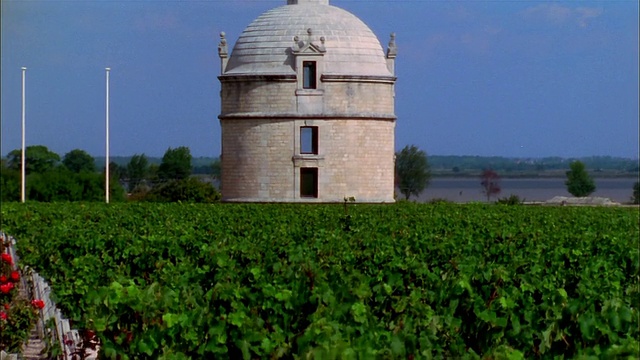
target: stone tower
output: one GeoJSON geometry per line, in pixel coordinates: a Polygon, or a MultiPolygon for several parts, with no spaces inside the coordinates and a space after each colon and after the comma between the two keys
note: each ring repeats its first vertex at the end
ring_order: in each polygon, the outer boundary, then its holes
{"type": "Polygon", "coordinates": [[[220,33],[219,55],[221,59],[221,112],[219,116],[222,133],[222,192],[224,201],[235,202],[343,202],[345,197],[355,197],[357,202],[394,202],[394,137],[395,125],[394,98],[396,45],[393,33],[385,54],[378,39],[364,23],[349,12],[330,5],[328,0],[288,0],[286,5],[267,11],[252,22],[239,37],[230,55],[225,34],[220,33]]]}

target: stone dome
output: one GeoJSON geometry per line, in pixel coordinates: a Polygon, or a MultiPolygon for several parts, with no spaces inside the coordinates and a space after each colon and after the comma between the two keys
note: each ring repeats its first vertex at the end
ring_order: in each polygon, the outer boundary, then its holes
{"type": "Polygon", "coordinates": [[[363,76],[378,76],[393,77],[387,66],[384,52],[378,39],[365,23],[352,14],[342,9],[329,5],[328,1],[298,0],[289,0],[289,4],[265,12],[252,22],[243,32],[235,44],[224,73],[226,75],[280,75],[295,74],[293,57],[290,53],[296,36],[302,41],[308,41],[319,44],[324,40],[323,44],[326,51],[324,55],[324,74],[363,76]]]}

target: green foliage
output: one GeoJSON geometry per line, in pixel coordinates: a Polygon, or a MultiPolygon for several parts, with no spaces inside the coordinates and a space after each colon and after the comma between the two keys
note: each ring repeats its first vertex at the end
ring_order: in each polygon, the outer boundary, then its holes
{"type": "MultiPolygon", "coordinates": [[[[59,167],[43,173],[38,173],[28,176],[27,181],[27,196],[28,200],[44,202],[91,201],[104,201],[105,195],[105,181],[104,174],[84,172],[78,173],[74,173],[64,167],[59,167]]],[[[113,201],[120,201],[124,200],[124,190],[120,184],[116,181],[110,181],[110,198],[113,201]]]]}
{"type": "Polygon", "coordinates": [[[632,200],[631,198],[633,204],[640,204],[640,182],[635,182],[633,188],[633,193],[632,200]]]}
{"type": "MultiPolygon", "coordinates": [[[[34,146],[26,146],[25,153],[26,164],[25,171],[27,174],[36,173],[42,173],[50,170],[56,166],[60,160],[59,155],[49,150],[46,146],[38,145],[34,146]]],[[[8,164],[9,168],[20,172],[22,163],[21,158],[23,152],[19,149],[15,149],[8,154],[8,164]]]]}
{"type": "Polygon", "coordinates": [[[0,202],[18,201],[20,200],[21,182],[21,176],[20,171],[14,170],[7,167],[6,166],[3,160],[1,165],[0,163],[0,202]]]}
{"type": "Polygon", "coordinates": [[[567,180],[565,184],[569,193],[577,197],[584,197],[589,195],[594,192],[596,188],[595,184],[593,180],[585,170],[585,165],[580,161],[575,161],[570,164],[570,170],[566,172],[567,180]]]}
{"type": "Polygon", "coordinates": [[[0,261],[0,349],[10,353],[16,353],[21,352],[21,345],[28,340],[32,328],[35,324],[37,316],[37,311],[30,302],[19,295],[20,280],[21,276],[19,272],[14,266],[14,260],[5,250],[9,245],[8,240],[0,232],[0,254],[2,254],[0,261]]]}
{"type": "Polygon", "coordinates": [[[211,184],[203,182],[194,177],[180,180],[171,180],[164,183],[158,184],[145,193],[139,200],[155,202],[179,202],[208,203],[218,202],[221,198],[221,194],[211,184]]]}
{"type": "Polygon", "coordinates": [[[160,179],[165,180],[169,179],[172,180],[179,180],[188,178],[191,173],[191,163],[192,157],[188,147],[179,147],[174,149],[170,148],[166,151],[162,159],[162,161],[158,169],[158,175],[160,179]]]}
{"type": "Polygon", "coordinates": [[[418,148],[414,145],[408,145],[396,154],[396,163],[395,167],[396,173],[396,184],[399,188],[400,192],[404,195],[407,201],[411,195],[419,196],[429,184],[431,177],[430,167],[428,162],[426,153],[418,148]]]}
{"type": "Polygon", "coordinates": [[[405,202],[387,206],[349,204],[350,231],[343,231],[344,205],[145,204],[7,204],[0,208],[3,227],[17,237],[22,261],[47,278],[58,304],[76,326],[97,331],[105,358],[166,359],[208,358],[225,359],[284,358],[493,358],[497,359],[638,358],[638,298],[639,254],[635,249],[640,233],[637,208],[519,207],[444,204],[428,205],[405,202]]]}
{"type": "Polygon", "coordinates": [[[430,200],[426,203],[433,204],[453,204],[453,201],[450,200],[445,198],[435,198],[430,200]]]}
{"type": "Polygon", "coordinates": [[[36,323],[37,317],[37,313],[27,299],[17,298],[9,302],[0,301],[0,306],[4,307],[0,312],[4,312],[7,316],[7,320],[0,319],[0,350],[4,350],[9,353],[20,353],[22,345],[29,339],[31,330],[36,323]]]}
{"type": "Polygon", "coordinates": [[[522,199],[520,199],[520,197],[514,194],[512,194],[508,197],[502,198],[497,201],[498,204],[509,205],[519,205],[523,203],[525,201],[522,199]]]}
{"type": "Polygon", "coordinates": [[[211,174],[215,180],[221,180],[222,172],[222,167],[221,162],[219,158],[216,158],[211,164],[211,174]]]}
{"type": "Polygon", "coordinates": [[[130,160],[126,167],[128,178],[128,191],[131,192],[145,179],[146,179],[149,173],[149,165],[147,157],[143,154],[135,154],[130,160]]]}
{"type": "Polygon", "coordinates": [[[95,159],[90,155],[84,151],[79,149],[76,149],[71,151],[64,155],[62,162],[64,166],[72,172],[76,173],[85,172],[95,172],[95,159]]]}

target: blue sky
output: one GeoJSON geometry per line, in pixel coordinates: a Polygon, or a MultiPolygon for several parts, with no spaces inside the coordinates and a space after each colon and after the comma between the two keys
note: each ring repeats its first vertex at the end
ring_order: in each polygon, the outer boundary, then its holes
{"type": "MultiPolygon", "coordinates": [[[[396,98],[396,149],[413,143],[431,155],[467,155],[525,157],[561,156],[572,157],[599,155],[638,157],[638,1],[401,1],[378,1],[332,0],[331,4],[352,12],[370,26],[385,47],[391,32],[396,32],[398,48],[396,98]]],[[[225,30],[231,46],[245,27],[265,10],[286,4],[285,0],[253,1],[115,1],[1,0],[1,155],[20,147],[21,99],[21,66],[27,66],[26,94],[27,145],[45,145],[61,155],[78,147],[95,156],[104,156],[105,86],[105,67],[110,67],[110,112],[111,154],[124,156],[139,153],[160,157],[168,147],[189,146],[194,156],[218,156],[220,152],[218,33],[225,30]]]]}

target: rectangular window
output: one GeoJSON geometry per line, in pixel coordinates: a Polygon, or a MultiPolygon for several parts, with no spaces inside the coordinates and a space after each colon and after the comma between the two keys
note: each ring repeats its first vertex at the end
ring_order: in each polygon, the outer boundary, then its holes
{"type": "Polygon", "coordinates": [[[300,197],[317,198],[318,196],[318,168],[300,168],[300,197]]]}
{"type": "Polygon", "coordinates": [[[305,126],[300,128],[300,154],[318,154],[318,126],[305,126]]]}
{"type": "Polygon", "coordinates": [[[303,61],[303,89],[317,89],[316,76],[316,61],[303,61]]]}

